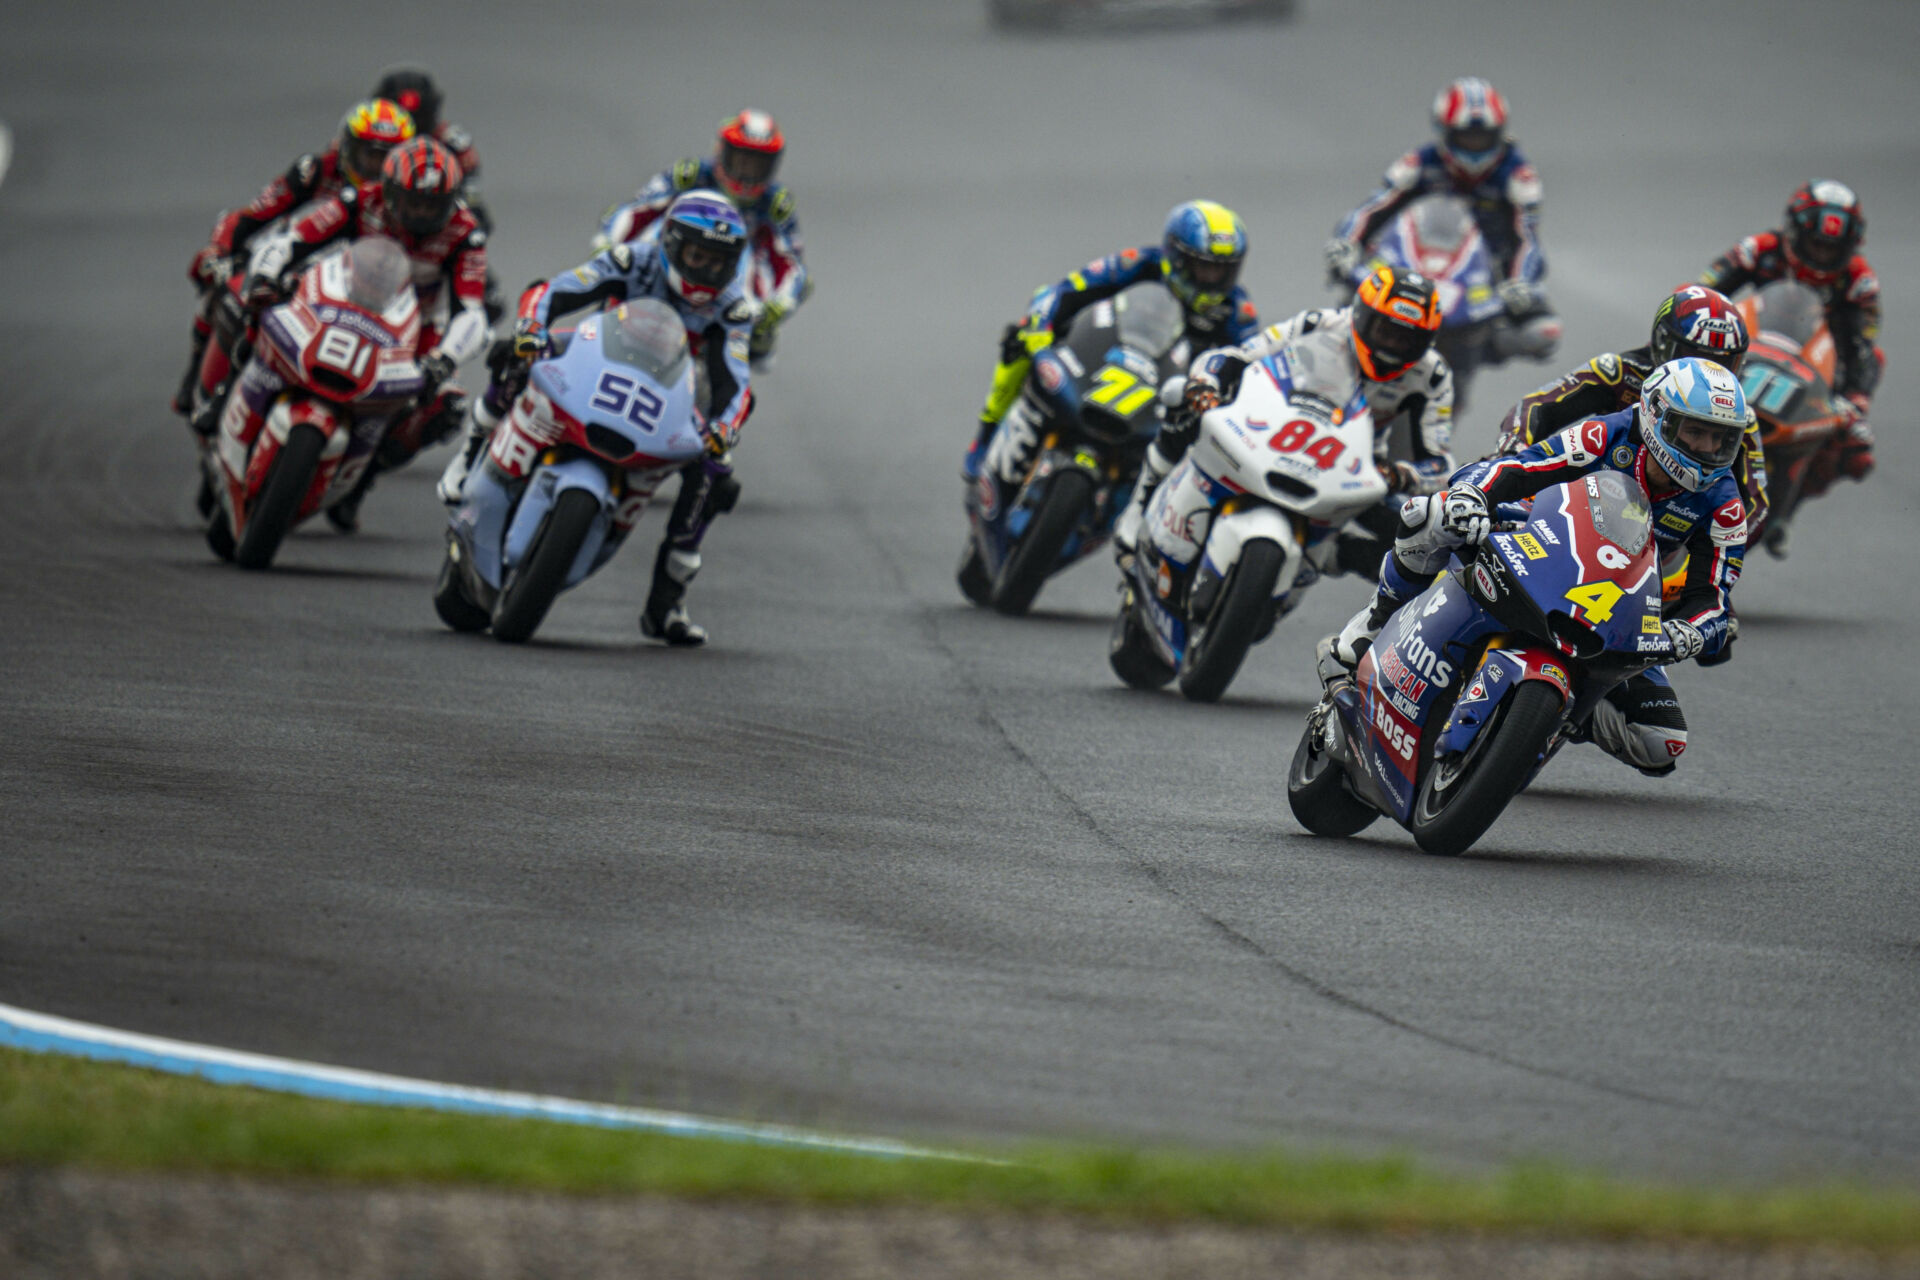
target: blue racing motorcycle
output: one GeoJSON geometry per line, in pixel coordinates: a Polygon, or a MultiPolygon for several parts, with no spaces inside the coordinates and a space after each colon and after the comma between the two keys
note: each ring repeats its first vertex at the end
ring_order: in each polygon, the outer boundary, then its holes
{"type": "Polygon", "coordinates": [[[696,373],[683,322],[670,306],[656,299],[641,299],[581,321],[573,331],[555,330],[553,356],[532,365],[527,387],[493,435],[483,463],[472,471],[451,514],[446,554],[434,593],[436,611],[456,631],[491,630],[496,639],[517,643],[531,637],[559,593],[580,583],[613,557],[663,479],[707,453],[709,440],[697,411],[696,373]]]}
{"type": "Polygon", "coordinates": [[[1326,694],[1312,712],[1287,774],[1290,809],[1307,830],[1323,836],[1351,836],[1385,813],[1410,831],[1423,851],[1457,855],[1473,844],[1618,683],[1672,656],[1661,619],[1662,592],[1647,495],[1633,479],[1617,472],[1601,471],[1536,494],[1524,520],[1503,522],[1484,544],[1397,611],[1351,673],[1336,662],[1323,641],[1320,667],[1326,694]]]}

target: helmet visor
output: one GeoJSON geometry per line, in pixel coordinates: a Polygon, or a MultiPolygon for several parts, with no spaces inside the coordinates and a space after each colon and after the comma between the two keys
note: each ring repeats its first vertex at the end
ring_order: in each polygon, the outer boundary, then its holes
{"type": "Polygon", "coordinates": [[[412,191],[387,184],[386,197],[390,212],[400,227],[415,236],[432,234],[444,228],[451,217],[455,198],[452,193],[432,193],[412,191]]]}
{"type": "Polygon", "coordinates": [[[1240,256],[1225,257],[1196,253],[1183,247],[1176,248],[1175,261],[1176,273],[1184,278],[1196,292],[1208,294],[1223,294],[1229,292],[1236,283],[1241,264],[1240,256]]]}
{"type": "Polygon", "coordinates": [[[1503,144],[1502,132],[1494,126],[1476,125],[1445,131],[1445,139],[1447,150],[1465,159],[1481,159],[1492,154],[1503,144]]]}
{"type": "Polygon", "coordinates": [[[670,247],[672,264],[682,277],[692,284],[717,289],[727,284],[735,274],[741,251],[740,244],[725,245],[707,242],[697,236],[677,233],[670,247]]]}
{"type": "Polygon", "coordinates": [[[1662,440],[1678,453],[1710,470],[1717,470],[1730,467],[1737,456],[1744,433],[1742,426],[1718,420],[1697,417],[1676,409],[1669,409],[1659,422],[1662,440]]]}
{"type": "Polygon", "coordinates": [[[1839,267],[1849,254],[1850,244],[1846,239],[1836,239],[1811,232],[1802,235],[1799,239],[1798,249],[1801,257],[1812,266],[1823,269],[1833,269],[1839,267]]]}
{"type": "Polygon", "coordinates": [[[356,184],[372,181],[378,178],[393,144],[386,140],[374,138],[360,138],[348,133],[342,138],[341,155],[342,165],[348,177],[356,184]]]}
{"type": "Polygon", "coordinates": [[[1434,336],[1432,331],[1415,327],[1366,305],[1357,305],[1354,309],[1354,333],[1367,349],[1376,368],[1384,372],[1398,373],[1419,361],[1431,347],[1434,336]]]}
{"type": "Polygon", "coordinates": [[[779,152],[747,150],[728,143],[722,148],[721,167],[726,176],[737,184],[749,187],[763,186],[771,181],[778,167],[780,156],[779,152]]]}

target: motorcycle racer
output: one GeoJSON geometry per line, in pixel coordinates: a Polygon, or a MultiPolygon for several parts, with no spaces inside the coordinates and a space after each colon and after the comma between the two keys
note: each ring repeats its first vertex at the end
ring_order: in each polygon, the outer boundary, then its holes
{"type": "Polygon", "coordinates": [[[1168,215],[1161,245],[1125,249],[1093,262],[1034,295],[1024,318],[1006,327],[990,390],[961,470],[967,484],[976,482],[985,448],[1024,386],[1034,355],[1053,344],[1056,334],[1064,334],[1081,310],[1143,280],[1161,279],[1180,303],[1186,320],[1186,339],[1195,347],[1238,345],[1258,332],[1257,312],[1245,291],[1236,282],[1247,248],[1247,235],[1239,217],[1214,201],[1196,200],[1177,205],[1168,215]]]}
{"type": "Polygon", "coordinates": [[[214,309],[252,238],[262,229],[304,204],[333,195],[344,189],[377,180],[386,157],[392,148],[414,137],[418,126],[409,113],[391,100],[377,95],[347,110],[335,139],[322,152],[302,154],[243,208],[222,212],[206,245],[195,253],[187,272],[201,294],[193,326],[190,362],[171,405],[175,412],[187,417],[192,408],[192,389],[201,376],[201,367],[213,329],[214,309]]]}
{"type": "Polygon", "coordinates": [[[379,468],[369,467],[359,488],[328,510],[330,520],[347,532],[355,527],[357,510],[378,469],[393,469],[458,429],[459,393],[443,390],[458,366],[484,347],[488,330],[484,304],[487,234],[458,195],[462,175],[457,162],[441,143],[419,136],[389,154],[378,182],[347,189],[313,206],[257,249],[239,295],[254,310],[279,300],[286,277],[317,251],[346,239],[383,235],[396,241],[407,254],[423,316],[419,362],[427,382],[417,409],[391,429],[379,468]]]}
{"type": "Polygon", "coordinates": [[[438,491],[444,502],[458,503],[469,469],[526,384],[528,367],[547,349],[549,328],[556,318],[607,302],[650,297],[665,300],[681,317],[706,379],[705,424],[711,456],[682,468],[680,490],[656,557],[649,594],[639,622],[642,634],[674,646],[703,645],[708,633],[690,620],[683,604],[688,585],[702,566],[701,544],[712,517],[731,509],[739,495],[730,453],[752,408],[749,356],[755,309],[749,295],[748,233],[743,217],[719,191],[698,189],[681,194],[637,242],[612,245],[579,267],[531,287],[521,298],[513,338],[497,345],[488,360],[493,374],[486,391],[472,405],[466,442],[444,471],[438,491]]]}
{"type": "Polygon", "coordinates": [[[1751,234],[1713,261],[1699,279],[1701,284],[1732,294],[1745,287],[1756,287],[1790,276],[1812,290],[1825,302],[1828,327],[1834,341],[1836,395],[1855,416],[1846,434],[1829,447],[1830,454],[1813,473],[1863,479],[1874,468],[1873,433],[1867,419],[1886,358],[1878,343],[1881,309],[1879,280],[1859,250],[1864,238],[1865,218],[1858,196],[1837,180],[1816,180],[1801,184],[1790,198],[1782,228],[1751,234]]]}
{"type": "Polygon", "coordinates": [[[771,368],[778,328],[810,294],[811,281],[803,256],[803,243],[790,189],[772,181],[785,151],[784,135],[770,114],[746,109],[721,123],[714,154],[706,159],[685,158],[657,174],[640,187],[632,200],[609,209],[592,244],[596,251],[637,240],[657,222],[679,195],[694,189],[718,189],[735,205],[748,229],[751,256],[756,272],[766,278],[753,292],[759,311],[752,335],[751,362],[756,373],[771,368]]]}
{"type": "MultiPolygon", "coordinates": [[[[1697,284],[1682,286],[1658,304],[1647,344],[1615,353],[1605,353],[1521,398],[1503,419],[1498,453],[1509,454],[1544,440],[1577,421],[1626,409],[1639,401],[1645,378],[1657,367],[1675,358],[1694,356],[1713,360],[1739,375],[1750,339],[1738,309],[1719,291],[1697,284]]],[[[1767,474],[1757,419],[1749,428],[1734,470],[1747,506],[1749,530],[1762,528],[1768,511],[1767,474]]]]}
{"type": "Polygon", "coordinates": [[[1438,192],[1459,196],[1467,202],[1502,275],[1499,295],[1513,323],[1538,323],[1551,317],[1540,284],[1548,269],[1537,231],[1543,187],[1535,170],[1507,134],[1508,108],[1503,96],[1482,78],[1469,76],[1449,83],[1435,98],[1431,113],[1437,140],[1405,153],[1386,170],[1381,189],[1343,218],[1323,251],[1330,277],[1341,283],[1351,279],[1372,240],[1400,210],[1422,196],[1438,192]]]}
{"type": "MultiPolygon", "coordinates": [[[[1662,363],[1646,380],[1637,406],[1580,422],[1517,453],[1469,463],[1438,493],[1410,498],[1401,506],[1397,542],[1383,567],[1375,599],[1322,645],[1344,666],[1355,666],[1399,606],[1421,594],[1447,565],[1455,550],[1485,541],[1502,504],[1518,503],[1545,488],[1604,468],[1631,475],[1652,500],[1652,530],[1665,562],[1684,550],[1689,562],[1682,592],[1663,607],[1663,631],[1676,661],[1716,655],[1735,637],[1729,594],[1740,573],[1747,538],[1745,506],[1732,471],[1750,418],[1739,380],[1722,365],[1693,356],[1662,363]]],[[[1686,721],[1665,670],[1656,666],[1610,690],[1582,733],[1610,754],[1652,777],[1672,772],[1687,743],[1686,721]]]]}
{"type": "MultiPolygon", "coordinates": [[[[1301,336],[1323,330],[1343,338],[1373,417],[1376,433],[1376,465],[1387,480],[1390,495],[1423,494],[1437,490],[1456,466],[1450,447],[1454,393],[1451,369],[1433,344],[1442,320],[1435,285],[1426,276],[1381,264],[1363,281],[1350,307],[1308,310],[1267,328],[1237,347],[1201,353],[1189,372],[1182,407],[1173,411],[1147,451],[1131,502],[1115,524],[1115,555],[1124,561],[1133,552],[1151,493],[1187,452],[1197,434],[1200,415],[1236,394],[1244,368],[1278,351],[1301,336]],[[1393,422],[1403,417],[1407,423],[1412,457],[1394,460],[1387,455],[1393,422]]],[[[1383,539],[1390,538],[1396,501],[1389,501],[1374,518],[1364,519],[1383,539]]]]}

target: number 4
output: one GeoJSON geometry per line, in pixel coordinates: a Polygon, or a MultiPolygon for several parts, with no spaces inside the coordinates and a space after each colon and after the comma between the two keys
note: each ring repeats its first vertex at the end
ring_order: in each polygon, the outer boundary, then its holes
{"type": "Polygon", "coordinates": [[[1588,622],[1603,623],[1611,619],[1613,608],[1626,593],[1620,587],[1609,581],[1604,580],[1579,585],[1566,591],[1567,599],[1584,610],[1588,622]]]}

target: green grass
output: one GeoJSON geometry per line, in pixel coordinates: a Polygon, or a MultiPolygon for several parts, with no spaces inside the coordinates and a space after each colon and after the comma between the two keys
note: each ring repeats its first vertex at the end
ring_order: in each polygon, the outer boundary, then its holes
{"type": "Polygon", "coordinates": [[[1014,1162],[1002,1165],[941,1160],[896,1160],[314,1100],[56,1056],[0,1050],[0,1164],[71,1165],[124,1170],[180,1170],[388,1182],[462,1183],[568,1192],[639,1192],[827,1204],[915,1204],[954,1208],[1070,1212],[1140,1221],[1198,1220],[1363,1231],[1465,1230],[1621,1238],[1703,1239],[1746,1244],[1840,1244],[1886,1251],[1920,1250],[1920,1190],[1844,1185],[1719,1188],[1650,1185],[1529,1163],[1486,1175],[1445,1174],[1400,1158],[1356,1158],[1283,1152],[1227,1153],[1038,1145],[988,1153],[1014,1162]]]}

